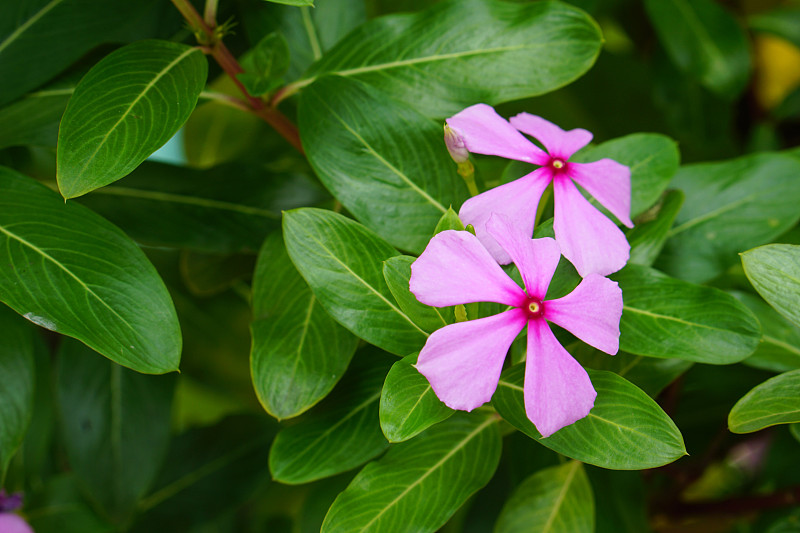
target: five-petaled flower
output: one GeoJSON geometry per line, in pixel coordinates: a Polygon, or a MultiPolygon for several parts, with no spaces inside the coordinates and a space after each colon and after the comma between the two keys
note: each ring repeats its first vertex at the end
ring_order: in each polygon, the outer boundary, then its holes
{"type": "Polygon", "coordinates": [[[411,266],[410,291],[424,304],[439,307],[478,302],[497,302],[513,308],[497,315],[448,325],[434,332],[421,350],[416,367],[428,380],[437,396],[450,408],[470,411],[490,400],[497,386],[506,353],[516,337],[527,324],[527,353],[524,383],[524,401],[527,416],[545,437],[587,415],[593,406],[596,393],[585,370],[560,344],[551,331],[547,321],[557,324],[589,344],[613,356],[618,350],[622,295],[617,283],[596,274],[588,274],[571,293],[558,299],[545,300],[545,296],[561,255],[558,244],[552,238],[531,239],[530,235],[511,225],[504,215],[490,216],[484,229],[517,266],[524,282],[525,291],[509,277],[475,236],[465,231],[444,231],[435,236],[422,254],[411,266]]]}
{"type": "Polygon", "coordinates": [[[554,192],[554,232],[562,252],[583,277],[591,273],[606,275],[623,268],[629,257],[629,245],[619,228],[585,199],[575,185],[579,184],[626,226],[631,227],[630,212],[631,189],[629,168],[608,158],[585,164],[568,161],[572,155],[591,141],[592,133],[582,129],[567,131],[537,116],[522,113],[507,121],[498,115],[493,108],[485,104],[476,104],[447,119],[447,124],[456,131],[470,152],[504,157],[541,166],[522,178],[487,191],[466,201],[458,213],[464,223],[473,225],[480,240],[502,265],[512,261],[486,230],[486,224],[493,213],[502,213],[517,224],[528,236],[532,235],[536,212],[542,194],[552,181],[554,192]],[[543,151],[522,135],[521,131],[539,140],[548,151],[543,151]]]}

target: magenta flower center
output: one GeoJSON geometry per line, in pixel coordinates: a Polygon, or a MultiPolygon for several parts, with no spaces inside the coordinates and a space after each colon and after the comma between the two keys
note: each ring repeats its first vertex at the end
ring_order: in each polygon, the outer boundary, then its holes
{"type": "Polygon", "coordinates": [[[544,314],[545,309],[544,302],[536,298],[531,297],[527,299],[525,304],[523,308],[528,316],[529,319],[536,319],[541,318],[544,314]]]}

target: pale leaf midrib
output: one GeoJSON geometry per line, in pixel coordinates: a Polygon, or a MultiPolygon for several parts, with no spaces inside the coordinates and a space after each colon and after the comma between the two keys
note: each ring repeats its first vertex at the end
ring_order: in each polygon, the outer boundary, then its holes
{"type": "Polygon", "coordinates": [[[542,529],[541,533],[550,533],[552,527],[559,510],[562,506],[569,488],[578,470],[580,463],[577,461],[573,461],[567,477],[564,481],[546,522],[542,529]]]}
{"type": "MultiPolygon", "coordinates": [[[[0,45],[0,55],[9,46],[21,35],[26,31],[41,18],[64,0],[52,0],[50,3],[44,6],[37,12],[22,24],[15,29],[0,45]]],[[[5,0],[8,1],[15,1],[13,0],[5,0]]]]}

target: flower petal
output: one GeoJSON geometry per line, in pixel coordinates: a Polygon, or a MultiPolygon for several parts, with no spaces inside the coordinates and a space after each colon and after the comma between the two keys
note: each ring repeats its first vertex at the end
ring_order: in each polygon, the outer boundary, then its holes
{"type": "Polygon", "coordinates": [[[590,193],[593,197],[610,211],[621,222],[628,227],[634,227],[630,217],[631,195],[631,175],[630,168],[608,158],[587,164],[575,163],[569,163],[568,168],[569,176],[590,193]]]}
{"type": "Polygon", "coordinates": [[[502,269],[474,235],[465,231],[448,230],[435,235],[419,258],[411,264],[410,290],[419,301],[427,305],[440,307],[475,302],[494,302],[516,306],[525,299],[525,293],[502,269]]]}
{"type": "Polygon", "coordinates": [[[613,356],[618,352],[620,331],[619,325],[623,307],[622,291],[616,282],[595,274],[589,274],[571,293],[561,298],[546,302],[544,318],[566,329],[585,342],[613,356]]]}
{"type": "Polygon", "coordinates": [[[554,179],[554,229],[556,240],[560,245],[562,254],[573,263],[580,275],[584,277],[591,273],[607,275],[617,271],[625,265],[629,258],[630,247],[622,231],[609,219],[587,201],[569,178],[554,179]]]}
{"type": "Polygon", "coordinates": [[[585,146],[592,140],[593,136],[589,131],[582,129],[574,129],[566,132],[554,124],[538,116],[527,113],[520,113],[509,120],[512,126],[518,130],[534,137],[545,146],[552,157],[566,161],[576,152],[585,146]]]}
{"type": "Polygon", "coordinates": [[[484,104],[476,104],[465,109],[445,121],[461,137],[470,152],[498,156],[540,165],[546,164],[549,158],[544,152],[521,134],[505,119],[498,115],[491,106],[484,104]]]}
{"type": "Polygon", "coordinates": [[[559,247],[555,240],[551,238],[532,239],[529,233],[523,233],[504,216],[499,214],[493,214],[486,225],[486,229],[489,234],[509,255],[521,274],[529,295],[543,300],[561,256],[559,247]]]}
{"type": "Polygon", "coordinates": [[[541,197],[551,180],[551,171],[547,168],[540,168],[521,178],[489,190],[467,200],[462,206],[459,212],[459,216],[464,224],[472,224],[480,241],[489,251],[496,261],[502,264],[507,264],[511,262],[511,258],[486,230],[486,224],[493,213],[498,213],[503,215],[518,226],[520,232],[525,235],[532,236],[536,212],[541,197]]]}
{"type": "Polygon", "coordinates": [[[528,321],[528,347],[526,363],[524,387],[524,401],[527,416],[534,424],[543,437],[548,437],[560,429],[587,416],[594,405],[596,393],[586,371],[559,343],[544,319],[528,321]]]}
{"type": "Polygon", "coordinates": [[[512,342],[525,325],[526,317],[520,309],[512,309],[491,317],[452,324],[435,331],[428,339],[419,355],[416,367],[429,381],[438,398],[451,408],[470,411],[489,401],[496,389],[506,354],[512,342]]]}

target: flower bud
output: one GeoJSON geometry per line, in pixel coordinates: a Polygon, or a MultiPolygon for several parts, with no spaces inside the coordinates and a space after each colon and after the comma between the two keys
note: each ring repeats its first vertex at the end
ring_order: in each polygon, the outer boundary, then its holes
{"type": "Polygon", "coordinates": [[[456,163],[461,164],[469,160],[469,152],[467,149],[463,140],[459,134],[445,123],[444,128],[444,138],[447,149],[451,157],[456,163]]]}

